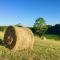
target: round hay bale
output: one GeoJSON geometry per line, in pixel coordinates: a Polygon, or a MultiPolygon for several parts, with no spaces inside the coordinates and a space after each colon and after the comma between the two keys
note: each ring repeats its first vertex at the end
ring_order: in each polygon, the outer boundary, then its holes
{"type": "Polygon", "coordinates": [[[34,41],[34,37],[32,31],[30,29],[22,27],[17,27],[9,26],[6,31],[4,35],[4,42],[6,47],[10,49],[15,51],[16,50],[29,49],[33,47],[34,41]]]}
{"type": "Polygon", "coordinates": [[[41,38],[42,40],[46,40],[46,37],[42,36],[41,38]]]}

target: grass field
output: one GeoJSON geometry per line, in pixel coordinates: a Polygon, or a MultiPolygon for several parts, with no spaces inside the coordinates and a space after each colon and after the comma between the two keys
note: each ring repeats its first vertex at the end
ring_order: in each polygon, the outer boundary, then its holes
{"type": "Polygon", "coordinates": [[[4,32],[0,32],[0,39],[3,39],[4,35],[4,32]]]}
{"type": "Polygon", "coordinates": [[[59,35],[49,34],[45,34],[46,38],[50,39],[59,40],[60,40],[60,36],[59,35]]]}
{"type": "MultiPolygon", "coordinates": [[[[26,50],[18,51],[14,53],[10,51],[10,50],[6,48],[2,45],[0,43],[0,60],[60,60],[60,41],[51,40],[49,39],[45,40],[41,40],[40,38],[35,36],[35,41],[34,46],[32,50],[28,49],[30,50],[26,50]]],[[[3,37],[4,33],[1,33],[0,36],[1,39],[3,39],[3,37]]]]}

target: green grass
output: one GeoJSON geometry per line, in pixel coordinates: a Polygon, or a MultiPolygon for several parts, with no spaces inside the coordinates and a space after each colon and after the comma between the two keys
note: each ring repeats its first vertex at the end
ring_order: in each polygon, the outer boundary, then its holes
{"type": "Polygon", "coordinates": [[[34,47],[36,49],[34,49],[38,54],[36,55],[40,57],[40,60],[59,60],[60,58],[60,41],[56,41],[52,40],[53,41],[49,40],[47,40],[43,41],[45,40],[41,40],[37,38],[36,37],[36,41],[34,47]]]}
{"type": "Polygon", "coordinates": [[[59,35],[49,34],[45,34],[46,38],[49,39],[60,40],[60,36],[59,35]]]}
{"type": "Polygon", "coordinates": [[[0,60],[60,60],[60,41],[50,40],[42,40],[38,37],[35,36],[35,41],[34,46],[32,50],[28,49],[30,50],[26,50],[18,51],[14,53],[12,52],[8,49],[1,45],[0,46],[0,60]]]}

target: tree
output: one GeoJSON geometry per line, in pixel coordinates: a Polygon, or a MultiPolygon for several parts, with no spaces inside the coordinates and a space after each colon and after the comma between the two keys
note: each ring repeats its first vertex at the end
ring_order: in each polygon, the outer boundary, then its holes
{"type": "Polygon", "coordinates": [[[22,27],[21,23],[19,23],[14,26],[22,27]]]}
{"type": "Polygon", "coordinates": [[[35,22],[33,27],[34,27],[36,33],[40,35],[40,36],[44,35],[45,31],[46,33],[47,27],[47,26],[45,22],[44,18],[38,18],[35,22]]]}

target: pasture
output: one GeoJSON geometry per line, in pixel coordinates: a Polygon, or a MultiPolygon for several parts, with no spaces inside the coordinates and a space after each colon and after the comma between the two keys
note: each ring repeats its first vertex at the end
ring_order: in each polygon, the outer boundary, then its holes
{"type": "MultiPolygon", "coordinates": [[[[54,39],[52,40],[49,39],[45,40],[41,40],[39,37],[35,36],[35,40],[34,45],[32,50],[28,49],[29,50],[22,50],[14,52],[11,51],[2,44],[1,43],[1,42],[0,41],[0,56],[0,60],[60,60],[60,41],[55,41],[54,39]]],[[[0,32],[0,40],[1,41],[2,41],[4,36],[4,33],[2,32],[0,32]]]]}

